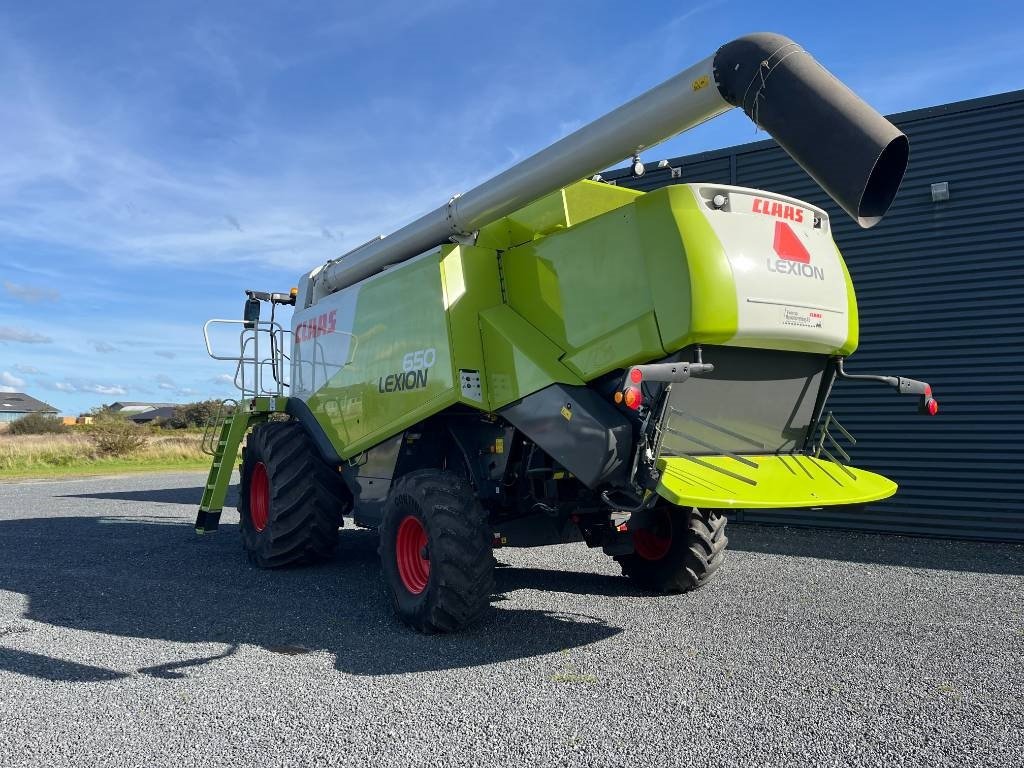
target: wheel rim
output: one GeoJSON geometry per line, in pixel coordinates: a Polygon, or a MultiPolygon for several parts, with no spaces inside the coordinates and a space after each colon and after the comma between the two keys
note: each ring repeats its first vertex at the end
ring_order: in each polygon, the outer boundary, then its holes
{"type": "Polygon", "coordinates": [[[268,523],[269,515],[270,487],[266,465],[262,462],[258,462],[254,468],[250,482],[249,495],[249,517],[256,532],[262,532],[268,523]]]}
{"type": "Polygon", "coordinates": [[[395,548],[398,572],[404,586],[411,594],[418,595],[424,591],[429,580],[430,564],[426,551],[428,540],[426,531],[422,523],[416,516],[408,515],[400,524],[397,532],[395,548]]]}
{"type": "Polygon", "coordinates": [[[672,545],[672,529],[671,518],[667,511],[662,510],[653,528],[638,529],[633,532],[634,551],[640,557],[646,560],[656,561],[666,557],[672,545]]]}

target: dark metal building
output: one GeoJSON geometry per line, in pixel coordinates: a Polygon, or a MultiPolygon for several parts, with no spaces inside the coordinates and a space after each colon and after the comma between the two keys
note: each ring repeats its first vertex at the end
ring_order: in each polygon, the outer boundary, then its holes
{"type": "Polygon", "coordinates": [[[867,508],[840,508],[811,512],[745,512],[741,519],[956,537],[1024,542],[1024,90],[889,116],[910,138],[911,152],[908,172],[888,216],[872,230],[860,230],[772,140],[674,159],[636,179],[626,170],[605,174],[610,182],[645,190],[687,181],[706,181],[767,189],[805,200],[829,210],[836,239],[852,274],[860,305],[861,347],[846,366],[850,372],[906,375],[931,382],[942,409],[936,418],[918,416],[915,403],[880,386],[837,382],[829,406],[859,441],[853,451],[853,464],[891,476],[901,486],[897,496],[867,508]]]}

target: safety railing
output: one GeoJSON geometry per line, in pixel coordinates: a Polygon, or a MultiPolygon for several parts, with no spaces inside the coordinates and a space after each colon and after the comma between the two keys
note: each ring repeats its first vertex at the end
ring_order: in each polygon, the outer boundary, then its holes
{"type": "Polygon", "coordinates": [[[233,381],[244,399],[262,396],[284,396],[290,384],[289,373],[290,358],[286,351],[291,332],[275,321],[250,321],[230,319],[211,319],[204,324],[203,333],[208,354],[212,359],[236,362],[236,367],[233,381]],[[211,329],[223,328],[229,326],[239,326],[237,352],[228,353],[220,350],[215,351],[210,336],[211,329]]]}

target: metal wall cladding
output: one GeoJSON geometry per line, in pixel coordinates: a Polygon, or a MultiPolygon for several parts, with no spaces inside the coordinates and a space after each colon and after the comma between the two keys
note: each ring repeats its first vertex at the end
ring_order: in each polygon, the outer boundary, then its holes
{"type": "Polygon", "coordinates": [[[647,190],[682,181],[712,181],[766,189],[806,200],[829,211],[835,237],[845,257],[857,291],[861,322],[860,348],[847,363],[848,372],[903,375],[931,382],[942,411],[934,418],[917,415],[915,397],[899,396],[883,386],[837,382],[829,407],[859,441],[851,451],[854,464],[892,477],[901,487],[896,497],[864,508],[838,508],[808,511],[742,513],[740,520],[861,529],[1024,543],[1024,150],[1024,90],[889,117],[911,139],[910,167],[887,218],[872,229],[860,230],[772,140],[669,161],[683,172],[674,180],[669,169],[653,169],[639,180],[622,171],[605,175],[619,184],[647,190]],[[948,182],[949,200],[932,202],[931,184],[948,182]]]}

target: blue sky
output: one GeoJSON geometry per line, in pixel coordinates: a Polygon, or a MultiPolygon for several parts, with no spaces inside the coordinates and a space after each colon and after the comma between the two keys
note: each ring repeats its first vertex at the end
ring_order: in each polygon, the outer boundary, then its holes
{"type": "MultiPolygon", "coordinates": [[[[791,35],[882,112],[890,113],[1024,87],[1023,14],[1015,3],[955,3],[641,2],[333,2],[135,2],[6,3],[0,16],[0,389],[28,392],[71,414],[114,400],[182,401],[232,395],[227,366],[206,358],[200,328],[208,317],[239,317],[245,288],[288,290],[300,273],[443,202],[713,52],[718,45],[746,32],[768,30],[791,35]]],[[[764,138],[743,116],[733,113],[648,152],[647,161],[764,138]]]]}

